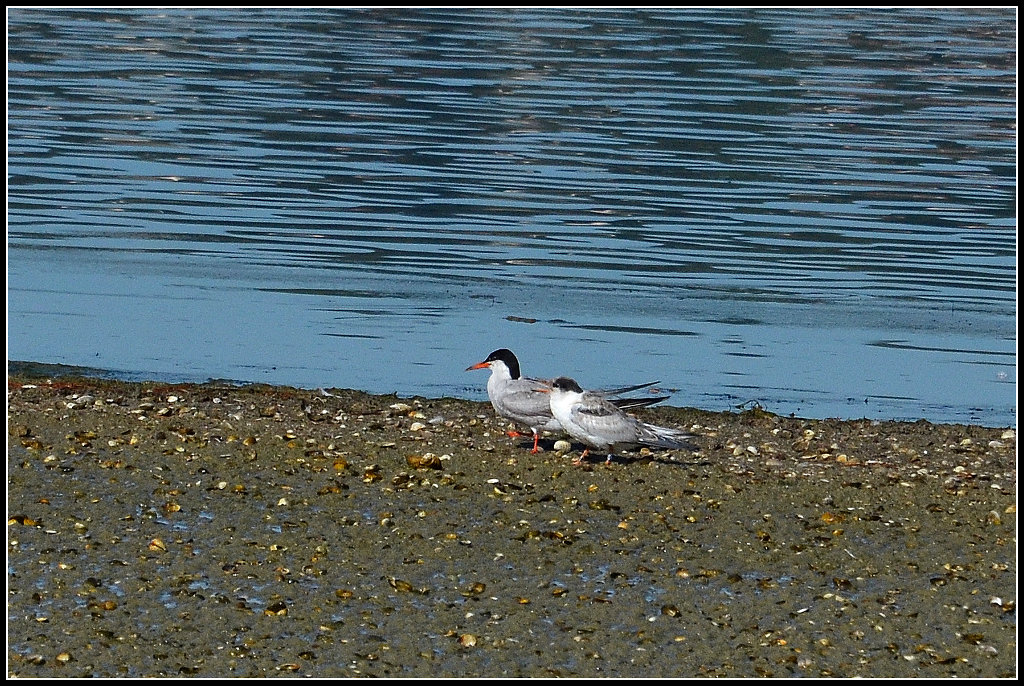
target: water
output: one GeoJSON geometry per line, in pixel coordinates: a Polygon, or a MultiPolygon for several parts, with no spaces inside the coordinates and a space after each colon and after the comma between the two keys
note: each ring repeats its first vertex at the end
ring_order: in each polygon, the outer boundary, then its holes
{"type": "Polygon", "coordinates": [[[201,381],[208,378],[483,399],[485,372],[462,372],[498,346],[515,350],[528,374],[573,376],[586,387],[659,379],[675,393],[670,403],[721,411],[757,402],[770,411],[809,417],[870,417],[1006,425],[1016,424],[1016,14],[1013,8],[860,10],[582,10],[532,9],[10,10],[8,17],[8,359],[83,366],[130,378],[201,381]]]}

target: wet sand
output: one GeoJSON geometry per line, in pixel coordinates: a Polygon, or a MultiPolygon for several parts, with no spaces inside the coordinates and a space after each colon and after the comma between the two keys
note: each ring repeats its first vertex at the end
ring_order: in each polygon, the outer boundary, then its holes
{"type": "Polygon", "coordinates": [[[90,379],[8,378],[8,674],[20,677],[244,676],[518,677],[1015,677],[1016,671],[1016,441],[1013,429],[936,424],[802,420],[754,410],[724,414],[665,407],[637,413],[651,422],[693,430],[701,450],[635,453],[574,468],[571,453],[529,452],[529,440],[509,438],[487,403],[258,386],[139,384],[90,379]]]}

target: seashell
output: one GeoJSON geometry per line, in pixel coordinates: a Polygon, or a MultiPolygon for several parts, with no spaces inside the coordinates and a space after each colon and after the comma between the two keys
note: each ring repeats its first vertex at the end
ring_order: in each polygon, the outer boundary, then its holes
{"type": "Polygon", "coordinates": [[[442,465],[439,457],[429,452],[422,455],[411,455],[407,456],[407,462],[410,467],[419,469],[421,468],[440,469],[442,465]]]}
{"type": "Polygon", "coordinates": [[[287,605],[282,601],[278,601],[267,606],[263,613],[267,616],[286,616],[288,612],[287,605]]]}
{"type": "Polygon", "coordinates": [[[467,587],[462,591],[462,595],[467,597],[482,594],[486,588],[485,584],[481,582],[474,582],[467,587]]]}

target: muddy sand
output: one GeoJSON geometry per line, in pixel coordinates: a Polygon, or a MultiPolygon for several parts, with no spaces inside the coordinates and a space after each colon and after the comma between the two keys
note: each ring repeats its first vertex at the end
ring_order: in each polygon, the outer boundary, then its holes
{"type": "Polygon", "coordinates": [[[555,453],[553,435],[534,456],[526,438],[509,438],[487,403],[260,386],[138,384],[92,379],[13,376],[8,378],[8,674],[21,677],[237,676],[446,677],[1014,677],[1016,673],[1016,436],[1012,428],[783,418],[757,409],[731,414],[657,406],[637,414],[650,422],[693,430],[700,451],[637,452],[573,467],[580,448],[555,453]]]}

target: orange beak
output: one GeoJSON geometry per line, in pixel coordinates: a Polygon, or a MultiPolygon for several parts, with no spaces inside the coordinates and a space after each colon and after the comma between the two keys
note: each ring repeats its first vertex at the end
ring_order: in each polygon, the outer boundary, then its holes
{"type": "Polygon", "coordinates": [[[489,368],[489,363],[481,362],[468,367],[465,371],[480,369],[489,368]]]}

